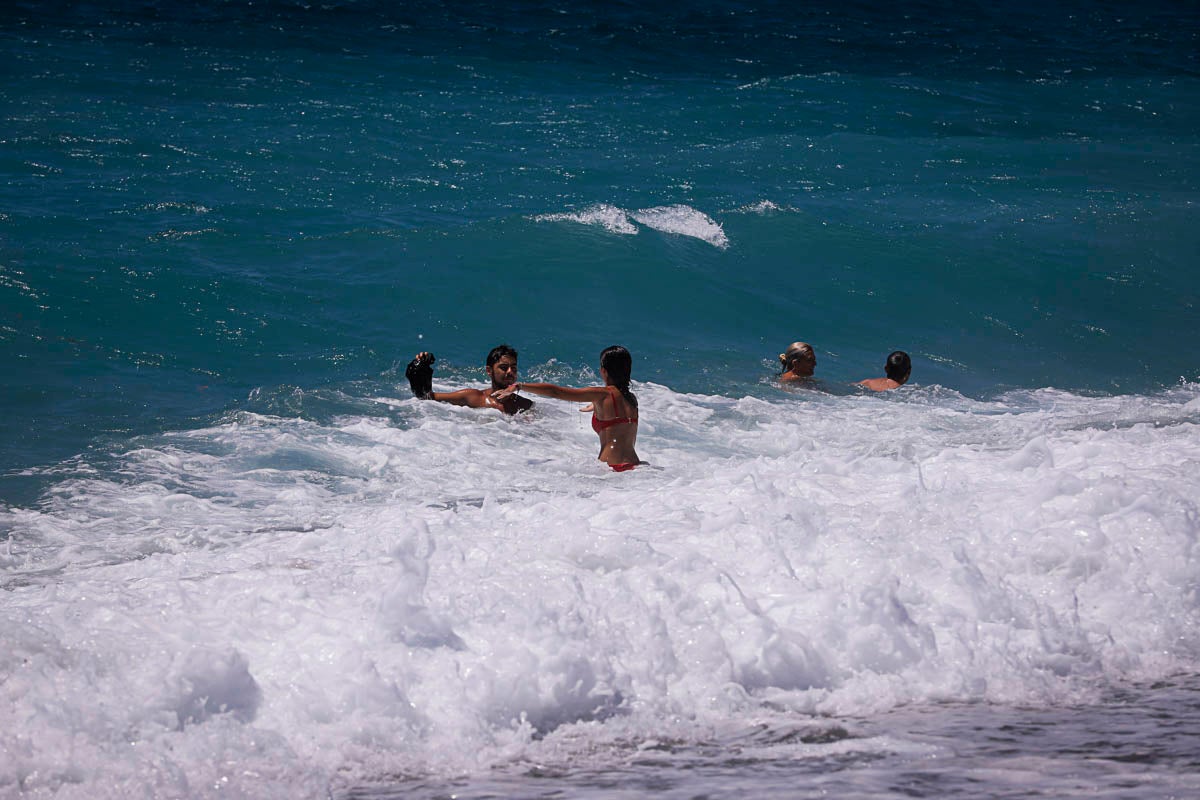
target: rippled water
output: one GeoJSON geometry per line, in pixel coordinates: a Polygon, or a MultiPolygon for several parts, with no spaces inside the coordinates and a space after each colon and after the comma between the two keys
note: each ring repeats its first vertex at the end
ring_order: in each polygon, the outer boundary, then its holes
{"type": "Polygon", "coordinates": [[[871,718],[772,720],[699,743],[635,742],[609,753],[610,764],[580,768],[570,763],[528,764],[484,777],[442,782],[402,779],[345,790],[339,797],[384,800],[391,798],[583,798],[655,796],[673,798],[746,796],[769,797],[911,798],[916,797],[1010,798],[1032,797],[1186,798],[1200,790],[1200,682],[1192,675],[1102,690],[1095,703],[1040,709],[978,704],[937,704],[897,710],[871,718]]]}

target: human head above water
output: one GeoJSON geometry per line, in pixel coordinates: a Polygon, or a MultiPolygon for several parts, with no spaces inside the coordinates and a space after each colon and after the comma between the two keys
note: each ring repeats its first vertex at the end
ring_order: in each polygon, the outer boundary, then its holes
{"type": "Polygon", "coordinates": [[[605,348],[600,355],[600,367],[604,372],[609,383],[619,389],[624,397],[633,405],[637,405],[636,398],[629,389],[631,377],[632,357],[628,350],[622,346],[615,345],[605,348]]]}
{"type": "Polygon", "coordinates": [[[506,344],[500,344],[492,349],[487,355],[486,366],[491,368],[502,356],[510,356],[515,362],[518,358],[517,350],[506,344]]]}
{"type": "Polygon", "coordinates": [[[494,388],[499,389],[505,388],[515,382],[517,377],[517,351],[506,344],[502,344],[493,348],[488,354],[486,361],[485,370],[494,388]]]}
{"type": "Polygon", "coordinates": [[[784,373],[794,370],[801,374],[812,374],[816,365],[816,357],[812,347],[807,343],[798,341],[791,344],[784,353],[780,354],[779,359],[784,373]]]}
{"type": "Polygon", "coordinates": [[[885,372],[888,378],[895,381],[900,384],[904,384],[910,376],[911,372],[911,361],[909,355],[903,351],[893,351],[887,358],[885,365],[885,372]]]}

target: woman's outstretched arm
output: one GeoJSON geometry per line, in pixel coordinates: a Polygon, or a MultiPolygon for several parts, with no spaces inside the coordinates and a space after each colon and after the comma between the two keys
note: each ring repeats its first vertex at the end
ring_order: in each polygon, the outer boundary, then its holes
{"type": "Polygon", "coordinates": [[[578,402],[596,402],[604,398],[608,393],[607,387],[592,387],[572,388],[549,383],[526,383],[522,382],[513,384],[491,394],[494,399],[499,400],[518,391],[522,391],[555,399],[578,402]]]}

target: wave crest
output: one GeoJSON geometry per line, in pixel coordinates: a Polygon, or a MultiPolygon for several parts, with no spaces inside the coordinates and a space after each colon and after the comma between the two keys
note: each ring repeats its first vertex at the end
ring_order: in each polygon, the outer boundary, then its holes
{"type": "Polygon", "coordinates": [[[640,231],[639,225],[662,232],[699,239],[721,249],[726,249],[730,243],[721,225],[705,213],[690,206],[679,204],[652,207],[629,212],[610,204],[600,204],[577,212],[566,212],[538,215],[534,219],[539,222],[558,222],[565,221],[602,227],[609,232],[625,235],[634,235],[640,231]]]}

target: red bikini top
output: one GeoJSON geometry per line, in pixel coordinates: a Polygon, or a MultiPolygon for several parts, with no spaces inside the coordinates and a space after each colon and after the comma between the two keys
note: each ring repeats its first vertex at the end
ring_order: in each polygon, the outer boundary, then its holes
{"type": "MultiPolygon", "coordinates": [[[[594,431],[598,433],[610,427],[621,424],[637,424],[637,417],[618,417],[607,419],[598,419],[594,410],[591,424],[594,431]]],[[[616,399],[614,396],[614,409],[616,406],[616,399]]],[[[617,391],[615,387],[606,387],[617,391]]]]}

